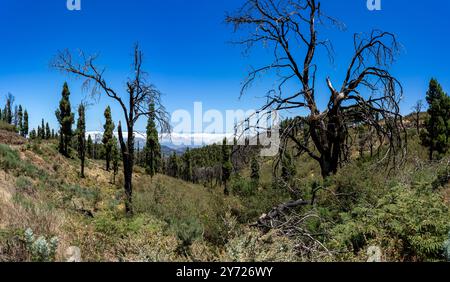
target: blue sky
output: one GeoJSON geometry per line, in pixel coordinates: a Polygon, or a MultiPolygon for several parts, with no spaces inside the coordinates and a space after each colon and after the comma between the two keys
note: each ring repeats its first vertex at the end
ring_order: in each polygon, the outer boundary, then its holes
{"type": "MultiPolygon", "coordinates": [[[[31,0],[1,0],[0,7],[0,105],[4,105],[4,98],[9,91],[15,96],[17,101],[29,110],[31,126],[36,127],[42,117],[56,127],[54,112],[57,107],[63,83],[67,80],[72,93],[71,100],[74,107],[88,94],[81,92],[80,80],[75,80],[49,68],[49,62],[58,50],[67,48],[72,50],[81,49],[91,53],[100,53],[99,63],[107,68],[107,78],[115,88],[124,93],[124,84],[129,73],[133,43],[139,41],[145,53],[145,68],[150,74],[151,80],[164,94],[164,101],[169,111],[180,109],[192,110],[194,101],[203,101],[203,109],[253,109],[264,101],[258,97],[263,96],[263,83],[257,84],[239,101],[240,85],[250,65],[257,66],[270,61],[270,53],[263,50],[254,51],[248,58],[242,55],[242,48],[227,42],[239,37],[224,22],[225,12],[233,12],[240,6],[241,0],[169,0],[165,1],[119,0],[82,0],[82,11],[67,11],[66,0],[37,1],[31,0]]],[[[349,0],[337,1],[323,0],[323,8],[326,13],[339,19],[346,24],[348,30],[341,32],[333,29],[323,31],[333,42],[336,52],[335,64],[331,65],[326,58],[319,58],[319,89],[325,90],[323,78],[328,75],[335,78],[337,84],[351,55],[352,35],[356,32],[367,32],[377,28],[395,33],[405,48],[392,69],[392,73],[403,83],[405,94],[402,104],[402,112],[407,113],[415,102],[425,96],[428,80],[436,76],[446,90],[450,92],[450,58],[447,51],[450,45],[449,26],[450,1],[444,0],[425,1],[391,0],[382,0],[382,11],[367,11],[366,0],[349,0]]],[[[87,130],[100,130],[103,119],[102,112],[106,105],[112,105],[114,120],[119,120],[122,114],[113,101],[107,98],[103,98],[87,111],[87,130]]],[[[137,125],[138,130],[144,130],[145,120],[137,125]]]]}

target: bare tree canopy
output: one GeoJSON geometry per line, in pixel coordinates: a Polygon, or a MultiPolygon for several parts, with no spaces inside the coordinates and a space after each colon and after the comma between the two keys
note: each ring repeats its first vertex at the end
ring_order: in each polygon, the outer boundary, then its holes
{"type": "Polygon", "coordinates": [[[127,213],[132,213],[132,177],[134,161],[134,126],[140,117],[154,115],[155,121],[159,124],[160,132],[170,133],[170,122],[169,115],[162,103],[161,98],[162,94],[154,85],[148,82],[148,75],[143,69],[143,54],[138,44],[134,47],[132,67],[132,75],[128,80],[126,86],[126,91],[127,95],[121,95],[108,84],[105,79],[105,68],[99,68],[96,64],[97,55],[87,56],[81,50],[77,59],[73,59],[72,54],[67,50],[58,53],[52,64],[54,68],[62,71],[85,79],[83,86],[86,89],[91,89],[92,96],[103,94],[113,99],[119,104],[123,111],[128,135],[126,141],[123,136],[122,127],[121,123],[118,124],[119,138],[124,167],[124,186],[126,197],[126,207],[127,213]],[[149,106],[154,104],[154,109],[149,106]]]}
{"type": "Polygon", "coordinates": [[[325,48],[331,55],[333,47],[329,40],[320,38],[319,28],[326,24],[341,26],[338,21],[324,14],[321,10],[320,0],[248,0],[234,15],[226,16],[226,21],[234,26],[235,31],[248,31],[248,36],[237,42],[250,49],[260,45],[273,51],[273,61],[265,65],[252,69],[243,84],[241,96],[258,77],[264,74],[274,74],[277,78],[276,86],[266,92],[267,102],[261,107],[261,111],[274,110],[282,111],[295,110],[298,116],[285,123],[281,130],[282,144],[293,141],[300,153],[306,153],[319,162],[324,177],[336,172],[340,164],[348,160],[350,156],[352,141],[349,132],[352,126],[363,125],[376,130],[379,141],[378,146],[379,152],[383,151],[383,160],[395,160],[396,153],[403,152],[406,138],[401,137],[405,132],[399,109],[399,102],[403,92],[401,84],[388,70],[399,50],[399,44],[393,34],[376,30],[367,35],[361,34],[354,35],[353,45],[354,53],[344,71],[344,79],[339,83],[328,76],[324,82],[315,81],[319,68],[316,58],[317,48],[325,48]],[[328,89],[327,93],[316,93],[316,83],[325,83],[328,89]],[[318,96],[328,100],[327,107],[323,110],[318,107],[318,96]],[[299,139],[297,132],[302,132],[303,136],[299,139]],[[292,85],[299,85],[293,91],[292,85]]]}

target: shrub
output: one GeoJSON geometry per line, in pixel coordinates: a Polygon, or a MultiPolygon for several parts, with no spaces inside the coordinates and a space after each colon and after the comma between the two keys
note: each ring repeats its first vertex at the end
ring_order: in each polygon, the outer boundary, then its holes
{"type": "Polygon", "coordinates": [[[14,150],[7,145],[3,144],[0,144],[0,167],[7,172],[14,171],[16,176],[28,176],[34,178],[44,173],[38,169],[33,165],[30,162],[21,160],[18,151],[14,150]]]}
{"type": "Polygon", "coordinates": [[[17,130],[15,126],[1,120],[0,121],[0,130],[4,130],[12,132],[16,132],[17,130]]]}
{"type": "Polygon", "coordinates": [[[286,237],[278,236],[275,231],[272,231],[267,234],[263,235],[258,231],[254,229],[247,229],[243,234],[232,239],[230,241],[226,246],[225,253],[222,260],[236,262],[290,262],[295,261],[298,259],[294,252],[295,244],[286,237]]]}
{"type": "Polygon", "coordinates": [[[34,234],[32,230],[29,228],[25,231],[24,235],[27,248],[31,256],[31,260],[37,262],[50,262],[55,260],[56,251],[58,246],[58,237],[53,237],[48,240],[43,236],[41,236],[36,239],[34,234]]]}
{"type": "Polygon", "coordinates": [[[448,234],[448,238],[444,243],[444,255],[447,261],[450,262],[450,231],[448,234]]]}
{"type": "Polygon", "coordinates": [[[341,258],[347,260],[364,253],[366,247],[372,244],[381,246],[385,253],[387,260],[405,261],[422,261],[443,259],[443,242],[450,227],[449,216],[449,211],[440,197],[431,191],[425,190],[413,190],[403,186],[397,186],[380,199],[374,207],[362,205],[357,206],[353,211],[341,214],[342,222],[331,230],[331,246],[345,252],[341,258]]]}
{"type": "Polygon", "coordinates": [[[190,255],[190,247],[195,240],[202,238],[203,232],[203,225],[195,218],[190,218],[183,220],[178,220],[171,223],[171,225],[174,231],[181,243],[179,246],[179,252],[186,255],[190,255]]]}
{"type": "Polygon", "coordinates": [[[8,145],[2,144],[0,144],[0,166],[6,171],[7,171],[18,168],[20,165],[20,159],[19,155],[17,151],[11,149],[8,145]]]}
{"type": "Polygon", "coordinates": [[[247,179],[239,175],[235,175],[237,176],[233,176],[230,182],[230,189],[233,194],[236,195],[243,197],[249,197],[254,195],[257,191],[257,185],[258,184],[253,181],[247,179]]]}
{"type": "Polygon", "coordinates": [[[433,189],[436,190],[448,184],[450,180],[450,171],[448,166],[444,167],[446,168],[441,169],[438,171],[436,179],[433,181],[432,186],[433,189]]]}

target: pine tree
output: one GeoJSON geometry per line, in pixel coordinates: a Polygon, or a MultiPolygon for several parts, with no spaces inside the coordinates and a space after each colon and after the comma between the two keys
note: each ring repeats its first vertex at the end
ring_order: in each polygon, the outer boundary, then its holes
{"type": "Polygon", "coordinates": [[[91,136],[92,135],[88,135],[87,146],[87,150],[88,158],[93,158],[93,142],[91,136]]]}
{"type": "Polygon", "coordinates": [[[3,114],[4,121],[10,124],[12,124],[13,119],[13,115],[12,108],[14,101],[14,96],[11,95],[13,94],[8,93],[8,94],[6,97],[6,102],[3,114]]]}
{"type": "Polygon", "coordinates": [[[119,168],[119,164],[120,158],[118,144],[118,140],[113,135],[112,141],[111,158],[112,162],[113,174],[113,184],[115,184],[115,180],[118,173],[119,168]]]}
{"type": "Polygon", "coordinates": [[[259,184],[260,176],[260,166],[258,160],[256,156],[254,156],[251,160],[251,179],[253,183],[257,185],[259,184]]]}
{"type": "Polygon", "coordinates": [[[23,130],[23,110],[21,105],[19,105],[18,112],[18,122],[17,129],[20,135],[23,136],[25,135],[22,134],[23,130]]]}
{"type": "Polygon", "coordinates": [[[12,123],[17,129],[18,125],[18,107],[16,104],[14,108],[13,118],[12,121],[13,119],[12,123]]]}
{"type": "Polygon", "coordinates": [[[34,128],[30,133],[30,139],[32,140],[36,139],[37,136],[36,131],[34,128]]]}
{"type": "Polygon", "coordinates": [[[111,151],[113,146],[112,141],[113,143],[113,138],[114,124],[112,121],[111,110],[109,106],[105,109],[104,115],[105,119],[103,138],[102,141],[104,145],[105,154],[106,166],[106,170],[109,171],[110,169],[111,155],[111,151]]]}
{"type": "Polygon", "coordinates": [[[40,129],[41,127],[40,137],[42,140],[46,139],[46,133],[44,119],[42,119],[41,121],[41,125],[40,129]]]}
{"type": "Polygon", "coordinates": [[[40,126],[38,126],[37,131],[37,133],[36,138],[41,139],[42,135],[42,130],[40,126]]]}
{"type": "Polygon", "coordinates": [[[156,127],[155,118],[156,120],[155,108],[153,103],[151,103],[149,108],[149,112],[150,112],[147,124],[146,133],[147,133],[145,149],[145,159],[146,173],[152,177],[159,171],[161,159],[161,150],[159,142],[158,133],[156,127]]]}
{"type": "Polygon", "coordinates": [[[183,155],[183,167],[182,178],[186,181],[192,181],[192,163],[190,150],[188,147],[186,151],[183,155]]]}
{"type": "Polygon", "coordinates": [[[51,131],[49,125],[49,124],[47,121],[45,128],[45,139],[49,140],[51,137],[51,131]]]}
{"type": "Polygon", "coordinates": [[[222,158],[221,162],[222,168],[222,182],[224,186],[224,193],[225,195],[229,195],[228,184],[229,178],[230,180],[232,170],[232,166],[229,147],[227,144],[227,140],[225,137],[222,144],[222,158]]]}
{"type": "Polygon", "coordinates": [[[178,163],[178,158],[175,152],[174,151],[172,155],[169,159],[168,164],[168,175],[172,177],[178,177],[179,168],[178,163]]]}
{"type": "Polygon", "coordinates": [[[81,164],[80,177],[83,178],[85,177],[84,172],[85,161],[86,143],[85,135],[86,135],[85,114],[85,108],[83,104],[80,104],[80,105],[78,109],[78,117],[76,133],[78,142],[77,147],[78,154],[81,164]]]}
{"type": "Polygon", "coordinates": [[[426,99],[429,105],[428,113],[428,117],[425,123],[425,130],[422,130],[420,136],[422,145],[429,148],[429,159],[432,160],[435,151],[441,154],[447,152],[449,145],[448,137],[450,132],[450,99],[444,92],[441,86],[436,79],[432,79],[429,84],[429,88],[426,94],[426,99]]]}
{"type": "Polygon", "coordinates": [[[52,140],[55,139],[55,132],[53,128],[51,131],[51,138],[52,140]]]}
{"type": "Polygon", "coordinates": [[[22,136],[25,137],[28,135],[29,131],[29,118],[27,110],[24,111],[23,125],[21,133],[22,136]]]}
{"type": "Polygon", "coordinates": [[[60,125],[60,138],[59,149],[60,153],[67,157],[68,157],[68,149],[72,135],[72,125],[74,122],[74,115],[71,111],[71,106],[69,98],[70,92],[67,83],[64,83],[62,94],[62,97],[60,101],[59,108],[55,113],[58,121],[60,125]]]}

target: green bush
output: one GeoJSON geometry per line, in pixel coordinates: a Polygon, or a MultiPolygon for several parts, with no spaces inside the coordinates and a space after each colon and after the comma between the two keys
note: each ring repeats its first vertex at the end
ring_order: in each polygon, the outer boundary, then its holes
{"type": "Polygon", "coordinates": [[[226,245],[224,257],[220,260],[235,262],[293,262],[299,260],[295,253],[295,246],[294,242],[285,237],[277,235],[275,230],[267,234],[263,235],[258,231],[254,229],[247,229],[240,235],[230,240],[230,242],[226,245]]]}
{"type": "Polygon", "coordinates": [[[443,260],[443,244],[450,226],[449,218],[450,214],[448,209],[440,197],[433,192],[425,189],[413,190],[400,185],[393,188],[380,199],[375,206],[359,205],[350,212],[341,214],[341,223],[333,228],[330,235],[331,239],[330,246],[344,252],[341,258],[347,260],[364,254],[366,248],[371,245],[379,245],[385,253],[387,260],[396,261],[418,261],[443,260]]]}
{"type": "Polygon", "coordinates": [[[195,218],[189,218],[187,219],[171,222],[170,225],[174,231],[176,235],[181,242],[179,249],[180,252],[187,255],[190,253],[190,247],[194,241],[202,238],[203,232],[203,226],[199,220],[195,218]]]}
{"type": "Polygon", "coordinates": [[[444,255],[447,261],[450,262],[450,233],[449,231],[447,239],[448,238],[444,243],[444,255]]]}
{"type": "Polygon", "coordinates": [[[433,181],[432,186],[433,189],[436,190],[443,187],[449,183],[450,179],[450,171],[448,166],[444,167],[446,168],[441,169],[438,171],[436,179],[433,181]]]}
{"type": "Polygon", "coordinates": [[[7,172],[13,172],[17,176],[27,176],[35,178],[43,174],[43,172],[38,169],[33,165],[30,162],[21,160],[18,151],[14,150],[7,145],[3,144],[0,144],[0,167],[7,172]]]}
{"type": "Polygon", "coordinates": [[[15,126],[8,123],[4,121],[0,120],[0,130],[4,130],[12,132],[17,132],[17,130],[15,126]]]}
{"type": "Polygon", "coordinates": [[[58,245],[58,237],[53,237],[48,240],[43,236],[36,238],[32,230],[29,227],[24,234],[26,245],[31,257],[31,260],[35,262],[48,262],[55,261],[56,252],[58,245]]]}
{"type": "Polygon", "coordinates": [[[258,188],[255,182],[245,178],[239,175],[235,175],[237,176],[233,176],[230,182],[230,189],[233,194],[242,197],[250,197],[256,194],[258,188]]]}

